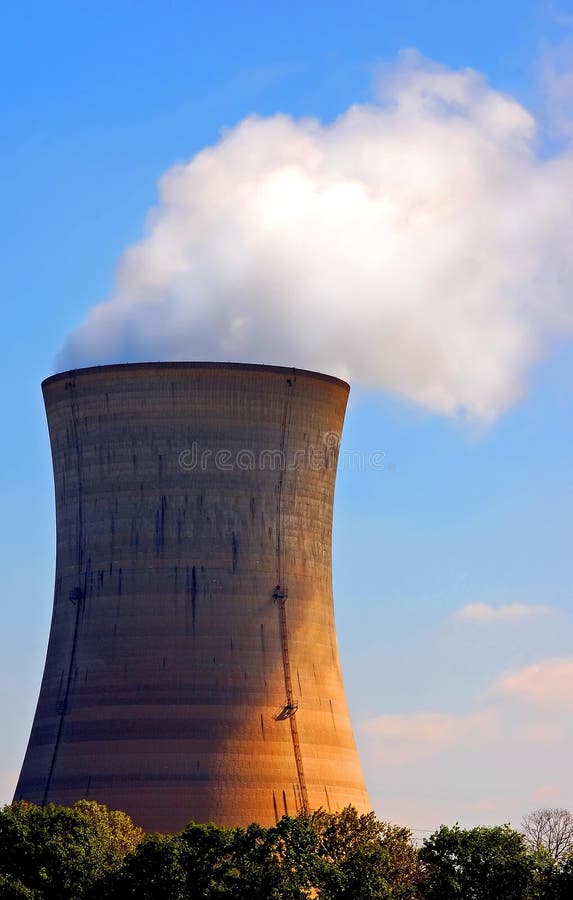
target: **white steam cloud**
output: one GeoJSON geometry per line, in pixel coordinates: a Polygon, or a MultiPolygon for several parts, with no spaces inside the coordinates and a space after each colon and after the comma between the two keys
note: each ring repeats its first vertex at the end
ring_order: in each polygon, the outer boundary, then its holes
{"type": "Polygon", "coordinates": [[[150,212],[145,237],[123,254],[112,298],[92,309],[84,323],[71,335],[57,361],[60,369],[95,364],[155,359],[239,360],[318,369],[396,394],[436,412],[491,420],[520,397],[527,367],[540,356],[549,337],[568,332],[573,324],[570,298],[573,285],[573,156],[567,153],[548,160],[537,153],[535,120],[516,100],[492,90],[474,70],[452,71],[409,53],[381,77],[374,103],[352,107],[331,124],[279,115],[266,119],[250,117],[224,134],[219,144],[170,169],[160,180],[158,205],[150,212]]]}

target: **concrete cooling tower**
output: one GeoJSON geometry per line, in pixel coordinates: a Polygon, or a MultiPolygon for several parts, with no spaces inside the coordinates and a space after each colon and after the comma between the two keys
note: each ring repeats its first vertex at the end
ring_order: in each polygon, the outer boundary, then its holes
{"type": "Polygon", "coordinates": [[[361,812],[370,809],[352,733],[341,676],[334,623],[331,578],[331,528],[338,445],[349,387],[337,378],[299,370],[244,364],[154,363],[103,366],[57,374],[43,383],[53,458],[57,521],[57,551],[54,607],[46,662],[36,713],[15,799],[68,805],[84,797],[127,811],[144,829],[172,833],[191,820],[225,825],[272,824],[283,815],[320,807],[333,811],[353,803],[361,812]]]}

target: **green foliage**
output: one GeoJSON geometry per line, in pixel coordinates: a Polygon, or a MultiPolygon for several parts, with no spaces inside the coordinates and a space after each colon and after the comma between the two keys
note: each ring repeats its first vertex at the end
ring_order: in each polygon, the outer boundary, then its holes
{"type": "Polygon", "coordinates": [[[573,856],[561,862],[551,861],[550,865],[545,865],[542,876],[535,879],[530,892],[527,896],[527,900],[571,900],[573,896],[573,856]]]}
{"type": "Polygon", "coordinates": [[[24,802],[17,802],[0,810],[0,875],[3,879],[1,897],[37,897],[43,900],[83,900],[91,895],[94,884],[109,872],[120,866],[124,855],[110,830],[97,821],[99,813],[104,821],[108,813],[103,806],[96,811],[97,804],[90,804],[90,810],[50,805],[40,807],[24,802]]]}
{"type": "Polygon", "coordinates": [[[126,861],[122,869],[108,881],[106,898],[137,898],[141,900],[185,900],[198,897],[208,900],[226,897],[236,900],[306,900],[314,896],[327,900],[391,898],[406,900],[416,897],[415,886],[418,873],[417,856],[407,831],[376,821],[373,815],[359,816],[355,810],[349,809],[333,816],[320,812],[311,816],[283,817],[275,827],[265,828],[254,824],[245,829],[224,829],[213,826],[190,825],[175,837],[148,837],[126,861]]]}
{"type": "Polygon", "coordinates": [[[404,900],[417,897],[421,876],[417,852],[412,843],[411,833],[407,829],[376,820],[374,813],[359,815],[354,808],[348,807],[339,813],[328,814],[321,810],[312,815],[311,821],[320,838],[321,854],[325,864],[322,883],[325,894],[333,900],[344,900],[359,897],[365,900],[376,900],[380,898],[394,898],[404,900]]]}
{"type": "Polygon", "coordinates": [[[188,900],[192,898],[204,898],[208,900],[237,895],[231,891],[237,880],[234,852],[235,831],[211,825],[197,825],[192,823],[175,836],[149,835],[137,847],[134,853],[127,857],[121,869],[109,877],[101,889],[101,897],[107,900],[122,900],[127,897],[142,900],[188,900]]]}
{"type": "Polygon", "coordinates": [[[94,801],[80,800],[74,804],[73,809],[79,811],[88,819],[96,824],[101,835],[117,855],[121,857],[133,852],[145,836],[143,829],[136,825],[126,813],[118,810],[110,810],[105,806],[94,801]]]}
{"type": "Polygon", "coordinates": [[[484,827],[462,830],[457,825],[453,827],[443,826],[426,840],[420,853],[420,858],[427,871],[427,884],[423,896],[429,900],[512,900],[524,900],[532,878],[532,859],[524,844],[523,835],[506,826],[484,827]]]}
{"type": "Polygon", "coordinates": [[[552,885],[553,894],[551,896],[551,900],[570,900],[573,896],[573,857],[569,857],[568,859],[554,870],[552,885]]]}
{"type": "Polygon", "coordinates": [[[318,837],[308,817],[302,816],[295,818],[284,816],[275,827],[265,829],[257,825],[251,825],[245,831],[238,829],[234,832],[233,847],[233,877],[229,885],[230,893],[226,895],[236,900],[248,900],[255,897],[267,900],[304,900],[309,897],[319,877],[321,866],[318,854],[318,837]]]}
{"type": "Polygon", "coordinates": [[[177,835],[145,835],[126,815],[89,801],[80,801],[71,808],[17,803],[0,810],[0,900],[256,900],[570,900],[573,896],[573,858],[558,862],[544,847],[532,850],[525,846],[523,835],[507,827],[466,829],[441,827],[417,851],[408,830],[376,819],[373,813],[361,816],[352,806],[332,815],[320,810],[310,815],[286,816],[270,829],[252,823],[247,829],[190,824],[177,835]]]}
{"type": "Polygon", "coordinates": [[[187,892],[187,877],[181,842],[176,838],[151,834],[139,844],[134,853],[125,858],[123,867],[103,880],[100,897],[106,900],[119,900],[133,898],[140,900],[185,900],[189,896],[187,892]]]}
{"type": "Polygon", "coordinates": [[[214,898],[228,896],[228,888],[233,879],[234,869],[232,848],[234,831],[213,825],[201,825],[190,823],[176,838],[182,849],[182,858],[186,873],[187,897],[197,897],[214,898]]]}
{"type": "Polygon", "coordinates": [[[0,900],[35,900],[39,895],[23,885],[21,881],[10,876],[0,875],[0,900]]]}

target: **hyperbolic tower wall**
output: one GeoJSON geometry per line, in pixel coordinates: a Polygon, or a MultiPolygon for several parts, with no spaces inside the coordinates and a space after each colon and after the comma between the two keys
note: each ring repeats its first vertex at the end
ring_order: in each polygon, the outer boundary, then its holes
{"type": "Polygon", "coordinates": [[[229,825],[272,824],[283,814],[321,807],[331,811],[352,803],[362,812],[369,808],[342,685],[334,624],[331,579],[331,532],[337,449],[349,387],[338,379],[305,371],[242,364],[158,363],[118,365],[76,370],[48,378],[43,385],[53,456],[57,521],[57,551],[54,608],[41,692],[15,799],[70,804],[83,797],[125,810],[146,829],[172,833],[191,820],[229,825]]]}

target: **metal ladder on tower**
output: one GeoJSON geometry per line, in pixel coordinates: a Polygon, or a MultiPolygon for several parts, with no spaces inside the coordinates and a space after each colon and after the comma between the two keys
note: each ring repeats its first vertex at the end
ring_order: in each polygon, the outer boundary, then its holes
{"type": "Polygon", "coordinates": [[[280,453],[282,462],[278,487],[277,518],[277,583],[272,596],[277,605],[279,620],[279,628],[286,698],[286,702],[279,713],[275,716],[275,720],[289,720],[293,750],[299,789],[301,810],[307,814],[310,810],[296,714],[298,710],[298,703],[293,696],[288,640],[288,631],[286,609],[287,589],[283,587],[286,564],[285,559],[285,549],[283,541],[284,487],[291,408],[292,391],[296,378],[293,371],[293,376],[286,379],[287,390],[282,421],[280,453]]]}
{"type": "Polygon", "coordinates": [[[288,640],[288,633],[286,613],[286,601],[288,597],[288,591],[277,585],[273,593],[273,598],[277,604],[279,619],[281,647],[286,697],[286,703],[275,718],[279,720],[289,719],[293,749],[301,799],[301,810],[307,814],[310,810],[297,722],[296,715],[298,704],[293,695],[288,640]]]}

